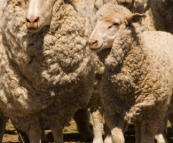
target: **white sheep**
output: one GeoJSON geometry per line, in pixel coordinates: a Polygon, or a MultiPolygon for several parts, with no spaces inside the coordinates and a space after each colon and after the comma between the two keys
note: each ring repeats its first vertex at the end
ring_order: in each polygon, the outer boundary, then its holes
{"type": "MultiPolygon", "coordinates": [[[[111,135],[113,143],[124,143],[124,138],[123,133],[124,127],[127,121],[130,121],[136,125],[136,143],[154,143],[154,138],[157,133],[165,124],[165,120],[173,93],[172,89],[173,81],[173,38],[171,34],[165,32],[151,31],[141,32],[139,26],[133,23],[140,21],[144,14],[132,13],[124,7],[118,5],[106,4],[96,13],[97,23],[90,37],[89,44],[90,42],[90,47],[93,51],[98,52],[98,56],[104,61],[105,69],[102,79],[101,92],[101,96],[105,112],[105,119],[111,131],[111,135]]],[[[166,142],[163,137],[158,143],[164,143],[166,142]]]]}
{"type": "Polygon", "coordinates": [[[78,109],[86,106],[93,91],[94,75],[94,54],[87,48],[87,40],[92,28],[92,16],[86,1],[85,0],[73,1],[56,1],[52,0],[48,1],[42,0],[37,0],[33,5],[33,0],[26,1],[20,0],[9,0],[3,11],[3,15],[1,23],[2,37],[3,44],[0,51],[0,75],[1,79],[0,84],[0,107],[4,112],[12,121],[15,126],[29,135],[30,142],[36,143],[40,142],[40,134],[39,117],[48,119],[52,124],[52,130],[55,142],[62,143],[62,128],[73,116],[74,112],[78,109]],[[28,8],[29,10],[26,16],[26,3],[30,4],[28,8]],[[50,28],[44,25],[50,24],[48,23],[51,22],[50,28]],[[43,5],[44,9],[40,9],[43,5]],[[33,13],[29,13],[31,9],[33,13]],[[27,21],[25,27],[25,20],[27,21]],[[34,34],[33,32],[39,32],[34,34]]]}

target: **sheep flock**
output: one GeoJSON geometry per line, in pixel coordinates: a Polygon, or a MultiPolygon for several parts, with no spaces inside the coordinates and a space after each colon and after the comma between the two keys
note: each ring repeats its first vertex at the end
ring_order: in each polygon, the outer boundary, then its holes
{"type": "Polygon", "coordinates": [[[166,136],[168,119],[173,126],[173,34],[172,24],[173,22],[173,0],[0,0],[0,128],[0,143],[2,141],[5,125],[8,119],[10,119],[17,131],[25,133],[30,143],[46,143],[46,138],[44,141],[44,124],[48,123],[53,135],[55,143],[63,143],[63,134],[62,129],[73,119],[76,121],[77,127],[82,136],[85,141],[90,140],[94,143],[125,143],[124,132],[126,132],[129,123],[135,125],[135,143],[168,143],[166,136]],[[89,119],[92,119],[93,131],[89,127],[89,119]],[[105,127],[105,139],[102,138],[102,131],[104,125],[105,127]]]}

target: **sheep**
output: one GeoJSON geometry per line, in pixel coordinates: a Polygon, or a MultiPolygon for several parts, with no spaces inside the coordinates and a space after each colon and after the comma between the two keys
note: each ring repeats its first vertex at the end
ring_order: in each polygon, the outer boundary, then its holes
{"type": "Polygon", "coordinates": [[[0,74],[1,78],[0,85],[0,93],[1,97],[0,102],[0,107],[3,111],[12,121],[16,128],[27,133],[29,137],[30,142],[36,143],[40,142],[40,133],[39,118],[41,117],[50,120],[51,123],[56,123],[52,126],[53,134],[57,134],[54,138],[55,142],[62,143],[62,129],[70,120],[77,109],[85,107],[89,101],[91,95],[93,91],[94,75],[95,68],[94,55],[87,46],[87,39],[91,31],[92,25],[91,14],[87,1],[83,0],[79,1],[47,1],[39,0],[34,6],[40,2],[50,9],[48,17],[48,21],[44,21],[45,15],[40,14],[36,19],[27,12],[27,17],[25,18],[26,3],[30,4],[32,0],[27,1],[19,0],[9,0],[3,11],[1,26],[3,47],[1,45],[0,56],[0,74]],[[50,23],[50,26],[45,26],[50,23]]]}
{"type": "MultiPolygon", "coordinates": [[[[27,13],[26,18],[27,23],[26,24],[28,28],[28,30],[32,32],[36,32],[38,31],[47,24],[48,26],[50,19],[50,15],[51,11],[49,10],[51,10],[48,6],[49,11],[46,11],[46,7],[45,7],[47,2],[46,1],[42,2],[42,7],[40,7],[41,11],[43,12],[42,15],[46,15],[48,17],[44,18],[46,19],[46,22],[38,28],[33,26],[39,26],[36,23],[38,19],[39,21],[38,17],[34,17],[30,11],[34,9],[33,6],[35,6],[35,9],[38,8],[40,1],[37,1],[37,3],[35,3],[35,0],[33,5],[33,1],[29,1],[30,5],[29,5],[27,13]],[[36,28],[36,31],[31,31],[34,30],[35,30],[36,28]],[[35,20],[35,24],[34,22],[35,20]],[[48,13],[49,12],[49,15],[48,13]]],[[[93,138],[93,134],[89,131],[89,129],[87,130],[88,126],[87,128],[87,123],[84,122],[87,122],[87,117],[86,117],[85,112],[81,112],[82,115],[80,115],[81,116],[85,116],[85,117],[82,118],[80,122],[79,119],[79,113],[74,115],[78,115],[77,117],[75,117],[76,122],[78,126],[79,132],[84,136],[82,137],[86,140],[91,140],[93,138]],[[82,124],[81,128],[80,125],[80,124],[82,124]]],[[[95,124],[99,124],[99,127],[96,128],[100,128],[100,124],[100,123],[97,123],[95,124]]],[[[49,3],[50,7],[52,3],[49,3]]],[[[96,109],[96,114],[98,112],[96,109]]],[[[18,130],[21,134],[22,132],[18,130]]],[[[38,12],[39,11],[35,11],[33,12],[38,12]]],[[[93,110],[95,110],[95,109],[96,108],[92,109],[93,110]]],[[[94,120],[98,120],[96,119],[94,118],[94,120]]],[[[93,114],[94,111],[92,111],[93,114]]],[[[34,13],[36,14],[38,13],[34,13]]],[[[92,102],[91,104],[93,104],[92,102]]],[[[83,111],[85,110],[81,110],[83,111]]],[[[100,132],[102,132],[101,130],[100,132]]],[[[94,114],[95,116],[95,113],[94,114]]]]}
{"type": "MultiPolygon", "coordinates": [[[[173,7],[173,1],[171,0],[148,0],[148,7],[146,13],[145,11],[146,17],[142,21],[143,26],[144,24],[145,30],[150,30],[155,31],[155,30],[159,31],[163,31],[170,32],[172,34],[173,34],[173,30],[172,26],[173,22],[173,16],[172,12],[173,10],[172,5],[173,7]]],[[[173,124],[173,115],[169,114],[168,118],[171,123],[172,126],[173,124]]],[[[165,129],[159,134],[166,134],[166,129],[165,129]]],[[[168,122],[166,121],[165,121],[166,123],[168,122]]]]}
{"type": "MultiPolygon", "coordinates": [[[[90,37],[89,42],[91,50],[97,52],[99,57],[103,61],[105,68],[102,78],[101,89],[101,97],[104,109],[105,120],[111,131],[112,143],[123,143],[124,139],[123,132],[125,124],[130,121],[135,124],[136,130],[136,139],[135,143],[154,143],[154,137],[165,124],[165,118],[167,118],[167,113],[172,108],[171,100],[173,92],[172,90],[173,80],[173,61],[172,57],[173,51],[172,44],[173,46],[173,36],[169,33],[158,31],[148,31],[142,32],[143,28],[133,23],[138,22],[146,15],[137,13],[132,14],[129,10],[122,6],[109,4],[105,4],[96,14],[97,23],[90,37]]],[[[165,143],[165,140],[160,140],[159,143],[165,143]]]]}
{"type": "MultiPolygon", "coordinates": [[[[90,110],[92,119],[93,119],[93,130],[94,136],[93,143],[103,143],[102,134],[102,124],[103,124],[105,129],[106,129],[106,126],[104,121],[103,112],[103,108],[100,99],[99,91],[100,87],[101,78],[104,68],[103,64],[96,56],[96,71],[95,80],[94,91],[93,95],[92,95],[88,106],[90,110]]],[[[109,2],[110,3],[123,5],[127,7],[129,9],[134,12],[143,12],[146,5],[147,0],[95,0],[97,1],[90,0],[90,4],[91,8],[95,12],[104,4],[109,2]]],[[[104,142],[110,142],[109,134],[109,130],[105,130],[105,134],[106,137],[104,142]]],[[[126,128],[124,131],[128,130],[127,129],[127,125],[125,128],[126,128]]]]}
{"type": "Polygon", "coordinates": [[[143,13],[145,10],[147,6],[147,1],[149,0],[94,0],[96,1],[90,0],[90,5],[92,5],[91,8],[92,6],[92,10],[93,8],[95,12],[104,4],[108,3],[119,4],[124,6],[131,10],[132,12],[136,12],[143,13]]]}
{"type": "Polygon", "coordinates": [[[123,5],[129,9],[133,12],[143,13],[145,11],[147,4],[147,0],[117,0],[118,4],[123,5]]]}
{"type": "MultiPolygon", "coordinates": [[[[0,142],[2,142],[3,135],[5,130],[5,126],[8,119],[8,117],[6,117],[1,109],[0,110],[0,142]]],[[[7,0],[0,0],[1,5],[0,6],[0,22],[2,17],[2,12],[7,3],[7,0]]],[[[1,28],[0,31],[0,47],[2,47],[2,39],[1,28]]]]}
{"type": "Polygon", "coordinates": [[[146,18],[142,20],[143,24],[144,25],[146,30],[157,30],[166,31],[172,33],[173,33],[173,29],[171,25],[173,24],[173,12],[172,14],[173,8],[173,1],[171,0],[148,0],[148,8],[146,12],[146,18]]]}

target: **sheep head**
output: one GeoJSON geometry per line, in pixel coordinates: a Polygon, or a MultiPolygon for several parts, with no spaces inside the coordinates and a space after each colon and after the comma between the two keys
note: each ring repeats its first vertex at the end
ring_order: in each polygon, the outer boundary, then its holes
{"type": "Polygon", "coordinates": [[[27,5],[26,18],[26,26],[28,30],[29,31],[33,33],[37,32],[43,28],[44,26],[49,25],[50,25],[51,20],[52,16],[52,12],[53,6],[55,2],[55,0],[26,0],[27,5]]]}
{"type": "Polygon", "coordinates": [[[141,20],[141,18],[145,16],[144,14],[135,13],[131,13],[128,9],[122,6],[118,5],[109,4],[105,4],[104,6],[100,8],[98,12],[96,14],[96,25],[90,37],[89,41],[90,49],[96,52],[106,48],[111,48],[113,44],[114,39],[116,38],[117,32],[121,29],[123,29],[120,27],[125,27],[129,24],[135,22],[137,22],[141,20]]]}

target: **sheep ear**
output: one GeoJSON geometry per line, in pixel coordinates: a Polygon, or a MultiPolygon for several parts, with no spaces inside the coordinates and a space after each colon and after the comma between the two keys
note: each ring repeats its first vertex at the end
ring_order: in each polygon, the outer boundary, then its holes
{"type": "Polygon", "coordinates": [[[133,13],[131,13],[127,15],[126,18],[127,22],[129,23],[133,23],[141,21],[142,18],[145,17],[145,14],[133,13]]]}

